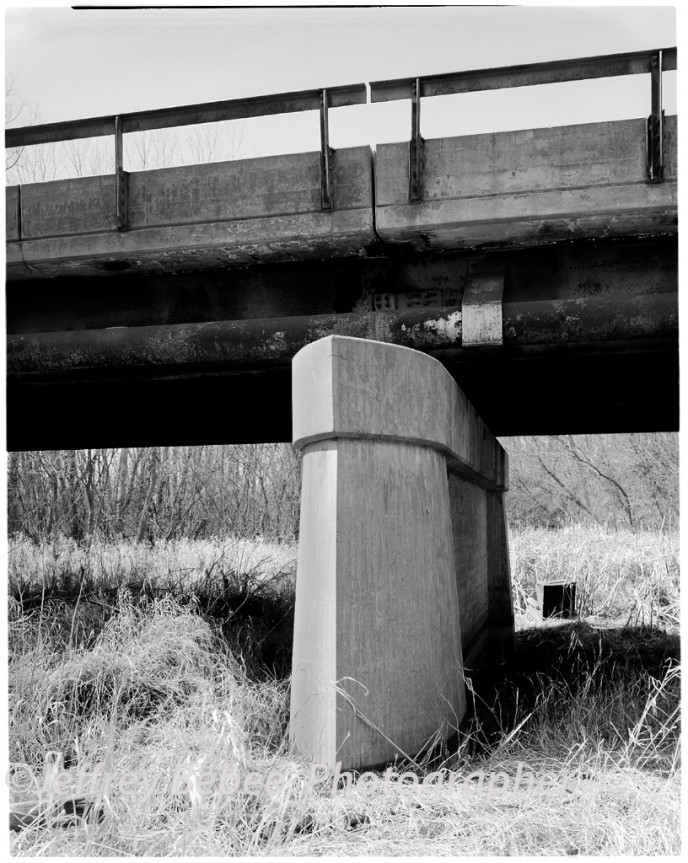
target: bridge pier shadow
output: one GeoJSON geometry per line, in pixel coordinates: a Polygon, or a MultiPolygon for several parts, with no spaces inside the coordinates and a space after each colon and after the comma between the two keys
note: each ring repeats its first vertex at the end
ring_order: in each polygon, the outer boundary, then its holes
{"type": "MultiPolygon", "coordinates": [[[[596,700],[620,698],[623,703],[642,690],[637,705],[622,705],[629,715],[635,709],[641,712],[651,691],[645,684],[653,679],[658,685],[669,669],[680,661],[680,635],[652,625],[620,625],[611,621],[590,623],[582,618],[543,626],[533,626],[516,632],[513,651],[505,655],[502,662],[466,670],[470,689],[469,708],[461,727],[462,755],[470,758],[491,753],[528,716],[535,724],[546,714],[549,718],[567,702],[586,701],[592,711],[596,700]]],[[[599,720],[607,722],[614,717],[604,710],[599,720]]],[[[454,749],[445,753],[445,759],[455,754],[459,741],[457,737],[454,749]]],[[[624,727],[618,730],[624,735],[628,730],[624,727]]]]}

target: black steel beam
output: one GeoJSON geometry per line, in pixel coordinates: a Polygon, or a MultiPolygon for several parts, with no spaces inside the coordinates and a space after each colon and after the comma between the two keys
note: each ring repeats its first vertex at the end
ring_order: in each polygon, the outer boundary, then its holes
{"type": "MultiPolygon", "coordinates": [[[[7,387],[8,450],[25,450],[164,445],[189,445],[291,441],[291,370],[286,368],[269,372],[220,375],[184,379],[99,381],[43,385],[13,384],[7,387]]],[[[519,435],[670,431],[678,429],[678,345],[658,344],[648,339],[642,348],[610,342],[601,350],[538,351],[518,356],[509,351],[493,352],[493,358],[478,355],[480,351],[460,350],[451,360],[441,351],[443,363],[491,430],[498,435],[519,435]]]]}
{"type": "MultiPolygon", "coordinates": [[[[647,73],[651,72],[651,57],[656,51],[637,52],[458,72],[422,77],[420,97],[596,78],[647,73]]],[[[219,101],[121,114],[123,133],[152,130],[171,127],[319,109],[322,89],[219,101]]],[[[5,147],[16,147],[114,134],[115,114],[5,130],[5,147]]],[[[371,84],[371,102],[378,102],[410,98],[417,77],[375,82],[371,84]]],[[[328,88],[329,108],[361,104],[367,101],[365,83],[328,88]]],[[[662,49],[662,72],[677,69],[677,48],[662,49]]]]}
{"type": "MultiPolygon", "coordinates": [[[[414,308],[402,311],[375,312],[187,324],[9,335],[7,339],[7,383],[48,383],[61,380],[110,380],[114,379],[195,377],[211,374],[288,368],[295,353],[307,344],[330,333],[387,341],[438,355],[461,347],[461,326],[459,308],[414,308]]],[[[672,292],[628,297],[609,295],[571,300],[547,300],[503,304],[503,346],[512,351],[530,347],[571,351],[586,350],[587,344],[608,341],[677,340],[678,331],[678,295],[672,292]]]]}
{"type": "MultiPolygon", "coordinates": [[[[273,95],[269,95],[136,112],[120,114],[123,133],[146,131],[177,126],[191,125],[311,110],[319,110],[322,90],[318,89],[273,95]]],[[[87,119],[66,121],[35,126],[7,129],[5,133],[5,147],[16,147],[115,134],[115,115],[87,119]]],[[[329,107],[334,108],[366,103],[366,86],[358,84],[327,88],[329,107]]]]}
{"type": "MultiPolygon", "coordinates": [[[[656,51],[635,52],[529,64],[507,67],[498,67],[427,76],[420,78],[421,97],[427,97],[499,89],[557,83],[595,78],[614,77],[651,72],[651,60],[656,51]]],[[[372,102],[382,102],[413,98],[414,77],[374,82],[370,84],[372,102]]],[[[677,52],[676,47],[662,50],[663,60],[662,71],[671,71],[677,69],[677,52]]]]}

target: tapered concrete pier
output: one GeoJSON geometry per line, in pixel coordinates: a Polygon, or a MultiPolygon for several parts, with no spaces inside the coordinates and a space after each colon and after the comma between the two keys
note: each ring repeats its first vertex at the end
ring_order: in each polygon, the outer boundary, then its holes
{"type": "Polygon", "coordinates": [[[412,349],[369,340],[332,336],[307,345],[293,360],[294,441],[304,454],[291,705],[291,740],[301,755],[330,767],[363,768],[418,754],[439,733],[447,739],[455,732],[466,710],[462,632],[474,664],[497,657],[507,648],[513,631],[508,560],[502,496],[507,484],[506,455],[441,363],[412,349]]]}

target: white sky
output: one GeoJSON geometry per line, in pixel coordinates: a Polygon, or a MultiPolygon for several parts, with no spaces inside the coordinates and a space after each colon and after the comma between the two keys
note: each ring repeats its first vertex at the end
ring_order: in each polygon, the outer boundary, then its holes
{"type": "MultiPolygon", "coordinates": [[[[393,78],[664,47],[676,46],[675,9],[670,6],[554,6],[502,7],[454,5],[446,7],[214,9],[91,9],[8,7],[6,13],[6,68],[22,98],[38,110],[41,123],[239,97],[393,78]]],[[[422,134],[427,137],[641,116],[649,112],[649,75],[422,100],[422,134]]],[[[409,139],[409,102],[339,109],[331,112],[331,145],[337,147],[409,139]]],[[[317,113],[241,122],[241,157],[319,148],[317,113]]],[[[664,76],[668,112],[675,112],[674,74],[664,76]]]]}

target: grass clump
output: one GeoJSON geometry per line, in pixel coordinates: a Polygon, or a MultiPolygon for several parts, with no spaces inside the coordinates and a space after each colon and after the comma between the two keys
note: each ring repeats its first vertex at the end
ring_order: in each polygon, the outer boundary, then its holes
{"type": "Polygon", "coordinates": [[[105,625],[89,652],[76,651],[47,676],[46,687],[53,715],[64,711],[84,714],[93,711],[104,713],[116,712],[120,721],[145,718],[161,709],[174,710],[206,685],[216,666],[214,654],[214,637],[201,618],[188,609],[174,609],[169,599],[153,603],[149,614],[125,601],[105,625]],[[173,616],[174,626],[169,625],[173,616]]]}
{"type": "Polygon", "coordinates": [[[10,548],[10,573],[9,594],[20,614],[35,612],[30,619],[40,622],[52,641],[68,646],[92,644],[118,607],[122,592],[131,597],[132,607],[161,599],[172,599],[178,606],[190,606],[213,624],[217,623],[230,650],[242,657],[248,673],[256,679],[283,678],[290,673],[296,564],[296,548],[283,544],[235,539],[198,541],[178,540],[149,545],[126,540],[82,545],[62,537],[40,546],[18,535],[10,548]]]}
{"type": "Polygon", "coordinates": [[[211,691],[216,678],[222,675],[225,685],[243,675],[240,663],[221,649],[221,643],[206,621],[188,607],[179,606],[171,600],[160,600],[136,608],[126,594],[92,644],[59,650],[51,639],[51,633],[34,624],[31,629],[39,636],[31,646],[26,639],[25,620],[19,617],[10,623],[10,642],[13,648],[10,668],[11,724],[14,730],[11,759],[33,763],[32,753],[36,740],[22,732],[41,730],[41,749],[71,749],[83,723],[95,722],[105,728],[108,724],[119,729],[170,712],[211,691]]]}

